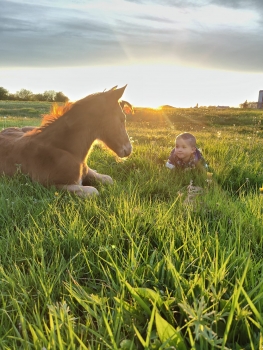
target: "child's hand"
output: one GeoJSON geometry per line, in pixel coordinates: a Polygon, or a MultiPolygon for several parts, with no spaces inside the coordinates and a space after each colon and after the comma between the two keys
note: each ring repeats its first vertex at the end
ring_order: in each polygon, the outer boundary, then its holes
{"type": "Polygon", "coordinates": [[[174,169],[176,167],[174,165],[168,162],[166,162],[165,166],[170,169],[174,169]]]}

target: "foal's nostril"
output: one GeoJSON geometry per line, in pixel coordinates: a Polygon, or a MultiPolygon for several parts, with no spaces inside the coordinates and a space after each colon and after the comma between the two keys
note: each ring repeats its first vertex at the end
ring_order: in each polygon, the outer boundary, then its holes
{"type": "Polygon", "coordinates": [[[129,146],[124,148],[124,157],[126,157],[130,155],[132,151],[132,146],[131,145],[129,146]]]}

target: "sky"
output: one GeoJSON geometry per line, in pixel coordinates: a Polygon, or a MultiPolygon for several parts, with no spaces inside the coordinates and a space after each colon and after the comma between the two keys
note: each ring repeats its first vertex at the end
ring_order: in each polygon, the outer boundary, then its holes
{"type": "Polygon", "coordinates": [[[24,88],[36,93],[42,93],[47,90],[62,91],[72,102],[93,93],[128,84],[123,97],[135,106],[156,107],[167,104],[177,107],[187,107],[217,105],[237,107],[246,100],[257,101],[259,90],[263,90],[263,0],[37,0],[1,0],[0,23],[0,85],[12,93],[24,88]]]}

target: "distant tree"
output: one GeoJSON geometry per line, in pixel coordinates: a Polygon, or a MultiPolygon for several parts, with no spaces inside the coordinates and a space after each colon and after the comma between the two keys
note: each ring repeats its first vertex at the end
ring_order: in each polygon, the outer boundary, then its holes
{"type": "Polygon", "coordinates": [[[43,93],[44,99],[46,101],[53,102],[55,101],[56,93],[54,90],[48,90],[43,93]]]}
{"type": "Polygon", "coordinates": [[[247,99],[244,103],[240,104],[240,108],[248,108],[248,104],[247,99]]]}
{"type": "Polygon", "coordinates": [[[9,93],[9,91],[3,87],[0,87],[0,100],[12,100],[33,101],[39,101],[60,102],[66,102],[70,99],[66,96],[65,96],[63,92],[57,92],[53,90],[48,90],[41,94],[42,93],[35,94],[31,91],[23,88],[18,91],[15,93],[9,93]]]}
{"type": "Polygon", "coordinates": [[[43,94],[39,93],[38,94],[34,94],[32,99],[35,101],[46,101],[45,96],[43,94]]]}
{"type": "Polygon", "coordinates": [[[63,92],[57,92],[55,96],[55,100],[53,101],[58,102],[66,102],[70,99],[68,97],[63,94],[63,92]]]}
{"type": "Polygon", "coordinates": [[[7,100],[8,98],[9,93],[8,90],[2,87],[0,87],[0,100],[7,100]]]}
{"type": "Polygon", "coordinates": [[[9,93],[8,96],[8,100],[13,100],[11,101],[17,100],[17,98],[16,94],[12,93],[9,93]]]}
{"type": "Polygon", "coordinates": [[[158,108],[163,109],[172,109],[177,108],[170,105],[163,105],[158,108]]]}
{"type": "Polygon", "coordinates": [[[33,97],[33,93],[29,90],[26,89],[22,89],[16,92],[16,97],[20,100],[26,101],[30,101],[33,97]]]}

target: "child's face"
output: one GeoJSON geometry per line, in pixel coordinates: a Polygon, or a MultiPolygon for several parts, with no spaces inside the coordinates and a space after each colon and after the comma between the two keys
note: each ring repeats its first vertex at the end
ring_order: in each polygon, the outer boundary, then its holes
{"type": "Polygon", "coordinates": [[[192,154],[196,151],[196,147],[192,147],[189,142],[190,141],[185,140],[180,137],[176,139],[175,149],[175,153],[179,159],[184,160],[182,161],[187,162],[190,158],[192,154]]]}

